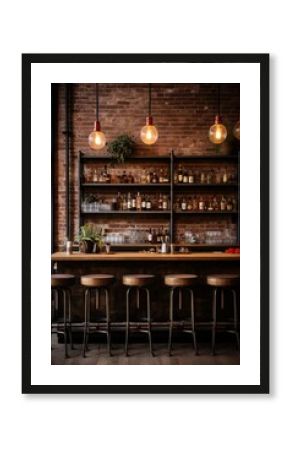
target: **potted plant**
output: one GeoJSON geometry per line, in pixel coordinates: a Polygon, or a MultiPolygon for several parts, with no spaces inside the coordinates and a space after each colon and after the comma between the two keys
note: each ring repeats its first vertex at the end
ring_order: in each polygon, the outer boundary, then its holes
{"type": "Polygon", "coordinates": [[[97,231],[96,227],[92,224],[87,223],[80,227],[80,231],[77,237],[77,241],[79,242],[79,248],[80,252],[85,253],[99,252],[103,244],[103,240],[102,229],[98,230],[97,231]]]}
{"type": "Polygon", "coordinates": [[[118,163],[124,163],[125,159],[130,156],[133,152],[135,147],[135,143],[133,139],[129,136],[126,134],[117,137],[107,145],[107,150],[110,155],[111,155],[112,159],[118,163]]]}

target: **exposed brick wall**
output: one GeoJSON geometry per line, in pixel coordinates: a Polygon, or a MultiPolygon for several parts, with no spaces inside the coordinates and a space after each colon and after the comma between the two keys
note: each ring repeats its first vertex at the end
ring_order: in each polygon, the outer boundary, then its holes
{"type": "MultiPolygon", "coordinates": [[[[159,133],[159,138],[155,146],[149,147],[141,142],[139,135],[147,114],[148,95],[147,84],[101,84],[99,101],[100,105],[100,118],[102,129],[105,133],[108,141],[123,133],[127,133],[133,137],[137,145],[136,152],[142,154],[166,154],[172,149],[181,154],[198,154],[205,153],[213,147],[208,138],[208,131],[216,113],[216,84],[152,84],[152,114],[159,133]]],[[[72,104],[71,108],[72,120],[72,158],[70,172],[72,182],[71,193],[71,204],[73,220],[73,236],[77,233],[79,225],[78,216],[79,207],[78,198],[78,151],[89,151],[88,142],[88,136],[92,130],[95,117],[95,84],[73,84],[72,89],[72,104]]],[[[57,86],[57,112],[55,120],[55,170],[54,174],[55,208],[54,220],[55,228],[54,244],[55,248],[64,241],[65,233],[65,134],[65,85],[57,86]]],[[[223,120],[230,134],[223,148],[232,140],[231,130],[239,117],[239,84],[223,84],[221,94],[221,105],[223,120]]],[[[212,217],[206,224],[203,217],[200,221],[196,221],[195,229],[200,222],[199,231],[210,227],[214,230],[228,227],[234,235],[236,231],[236,226],[229,218],[221,220],[212,217]]],[[[185,228],[181,222],[175,234],[180,238],[185,228]]],[[[120,226],[125,224],[122,219],[120,226]]]]}

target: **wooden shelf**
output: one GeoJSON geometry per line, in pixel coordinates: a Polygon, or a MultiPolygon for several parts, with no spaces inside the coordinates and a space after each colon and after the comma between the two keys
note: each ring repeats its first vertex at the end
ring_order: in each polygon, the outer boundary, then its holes
{"type": "Polygon", "coordinates": [[[128,214],[141,214],[147,215],[151,214],[162,215],[168,215],[172,212],[169,210],[163,211],[156,210],[144,211],[132,210],[134,211],[128,210],[124,210],[126,211],[105,211],[91,212],[87,212],[81,211],[81,214],[89,214],[94,215],[103,214],[103,215],[107,214],[116,215],[121,214],[119,215],[128,214]]]}
{"type": "Polygon", "coordinates": [[[210,183],[212,184],[204,183],[178,183],[174,184],[174,189],[181,189],[186,188],[184,189],[191,188],[220,188],[218,189],[228,188],[233,187],[231,188],[236,188],[238,187],[238,183],[210,183]]]}
{"type": "Polygon", "coordinates": [[[81,183],[81,187],[100,188],[126,188],[135,189],[143,188],[145,189],[150,188],[148,189],[155,188],[170,188],[171,184],[169,183],[152,183],[148,184],[142,183],[143,184],[135,183],[81,183]]]}
{"type": "Polygon", "coordinates": [[[174,160],[190,160],[194,161],[195,160],[197,161],[202,160],[206,161],[211,160],[218,161],[216,160],[227,161],[225,160],[232,161],[238,161],[240,155],[236,154],[227,155],[217,154],[197,155],[175,155],[174,153],[174,160]]]}
{"type": "Polygon", "coordinates": [[[173,211],[174,214],[181,214],[188,215],[192,214],[201,215],[225,215],[238,214],[238,211],[173,211]]]}
{"type": "MultiPolygon", "coordinates": [[[[131,161],[143,160],[153,161],[151,160],[157,161],[155,160],[162,161],[170,161],[171,157],[170,153],[167,155],[154,155],[150,156],[146,155],[135,155],[130,157],[125,160],[125,164],[130,162],[131,161]]],[[[85,153],[81,152],[80,157],[81,161],[90,160],[105,160],[114,164],[119,164],[110,157],[112,156],[105,154],[100,154],[96,155],[91,153],[85,153]]]]}

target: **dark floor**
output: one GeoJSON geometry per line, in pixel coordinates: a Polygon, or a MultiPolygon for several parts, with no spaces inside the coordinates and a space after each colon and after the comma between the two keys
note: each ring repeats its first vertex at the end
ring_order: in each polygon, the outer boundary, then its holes
{"type": "Polygon", "coordinates": [[[64,359],[64,345],[57,342],[57,337],[53,334],[52,341],[52,355],[51,364],[56,365],[160,365],[240,365],[240,356],[232,340],[222,341],[217,341],[216,352],[215,356],[210,355],[210,342],[199,343],[199,355],[195,356],[192,346],[189,342],[180,342],[174,343],[172,356],[168,357],[167,347],[166,343],[154,343],[154,357],[150,356],[148,345],[146,342],[131,343],[129,347],[129,357],[126,357],[124,351],[124,345],[120,343],[114,343],[112,347],[112,357],[108,357],[106,344],[93,342],[89,344],[89,350],[84,359],[81,353],[81,344],[75,344],[75,350],[69,350],[70,358],[64,359]]]}

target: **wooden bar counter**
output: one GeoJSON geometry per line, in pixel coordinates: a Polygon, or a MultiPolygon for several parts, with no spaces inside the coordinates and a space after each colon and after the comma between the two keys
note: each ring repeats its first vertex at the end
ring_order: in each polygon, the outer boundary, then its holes
{"type": "MultiPolygon", "coordinates": [[[[168,304],[169,292],[163,281],[164,275],[172,273],[197,273],[200,277],[200,284],[196,290],[197,312],[197,317],[205,321],[209,320],[211,313],[211,291],[205,284],[205,275],[216,273],[239,273],[239,267],[240,255],[212,251],[181,253],[177,252],[164,254],[141,251],[113,251],[108,254],[104,253],[84,253],[74,252],[70,254],[59,252],[53,253],[51,259],[55,273],[72,273],[78,278],[84,274],[103,273],[114,274],[116,281],[112,289],[112,296],[111,309],[113,322],[122,323],[125,319],[125,289],[122,285],[122,276],[126,273],[150,273],[156,275],[156,280],[152,288],[152,308],[153,320],[157,322],[166,322],[168,318],[168,304]]],[[[74,305],[73,312],[77,319],[82,320],[83,316],[83,292],[78,282],[73,290],[74,305]]],[[[184,302],[185,309],[188,302],[184,302]]]]}

